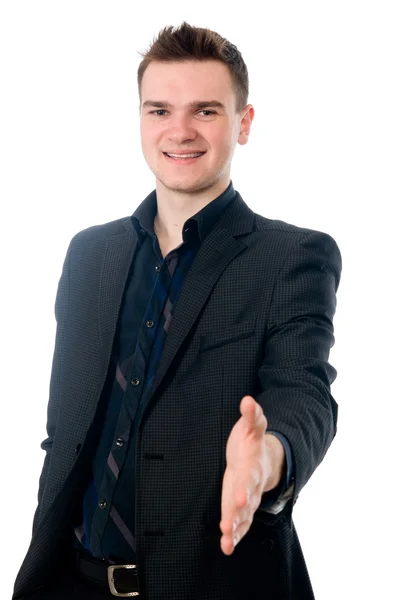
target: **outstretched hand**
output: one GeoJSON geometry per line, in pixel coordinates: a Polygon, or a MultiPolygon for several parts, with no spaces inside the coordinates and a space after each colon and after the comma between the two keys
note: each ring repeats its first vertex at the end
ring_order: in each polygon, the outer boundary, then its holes
{"type": "Polygon", "coordinates": [[[222,532],[221,543],[221,549],[227,555],[231,555],[236,545],[248,531],[251,525],[254,514],[260,504],[263,493],[272,489],[278,485],[282,474],[285,458],[284,448],[276,436],[266,433],[268,423],[261,407],[252,396],[247,395],[242,398],[240,405],[241,416],[232,429],[226,445],[226,468],[223,479],[220,528],[222,532]]]}

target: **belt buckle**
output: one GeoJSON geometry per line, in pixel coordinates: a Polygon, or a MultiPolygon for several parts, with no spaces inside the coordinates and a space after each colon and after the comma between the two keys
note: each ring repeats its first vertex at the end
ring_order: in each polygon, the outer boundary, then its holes
{"type": "Polygon", "coordinates": [[[139,592],[118,592],[115,586],[114,579],[114,570],[124,568],[136,568],[136,565],[109,565],[107,571],[108,577],[108,581],[110,592],[115,596],[122,597],[126,597],[139,596],[139,592]]]}

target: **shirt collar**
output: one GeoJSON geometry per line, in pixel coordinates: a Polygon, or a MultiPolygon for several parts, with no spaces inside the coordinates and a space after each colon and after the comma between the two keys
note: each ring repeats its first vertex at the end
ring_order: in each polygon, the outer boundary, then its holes
{"type": "MultiPolygon", "coordinates": [[[[184,242],[198,234],[201,243],[211,230],[213,226],[229,203],[236,197],[237,193],[233,186],[232,179],[224,192],[210,202],[197,213],[185,221],[182,232],[182,238],[184,242]]],[[[153,190],[141,203],[134,212],[131,217],[131,222],[139,234],[141,229],[152,235],[155,236],[154,225],[154,221],[157,211],[157,201],[156,190],[153,190]]]]}

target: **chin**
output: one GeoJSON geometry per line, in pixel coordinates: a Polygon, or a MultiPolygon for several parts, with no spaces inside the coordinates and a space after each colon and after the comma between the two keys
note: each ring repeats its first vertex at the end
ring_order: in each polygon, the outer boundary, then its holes
{"type": "Polygon", "coordinates": [[[199,191],[209,187],[212,183],[207,176],[203,177],[202,175],[195,177],[185,176],[181,179],[176,177],[176,178],[169,177],[159,173],[154,173],[159,182],[167,189],[171,191],[178,192],[185,192],[189,193],[199,191]]]}

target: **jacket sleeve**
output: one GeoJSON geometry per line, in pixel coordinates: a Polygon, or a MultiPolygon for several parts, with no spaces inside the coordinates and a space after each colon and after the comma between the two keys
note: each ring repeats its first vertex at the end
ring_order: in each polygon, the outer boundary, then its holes
{"type": "MultiPolygon", "coordinates": [[[[301,490],[324,457],[336,433],[337,427],[337,404],[331,394],[330,387],[338,373],[328,362],[330,349],[334,344],[333,318],[336,310],[336,296],[342,268],[341,254],[335,241],[328,234],[316,231],[309,231],[293,245],[284,261],[276,282],[268,316],[264,360],[258,371],[262,392],[254,398],[261,404],[268,422],[268,429],[280,432],[287,438],[291,447],[293,460],[290,493],[286,494],[290,514],[301,490]]],[[[265,499],[262,495],[261,509],[265,499]]]]}
{"type": "Polygon", "coordinates": [[[67,250],[62,269],[62,273],[58,283],[55,304],[55,316],[57,324],[55,342],[51,372],[50,382],[49,397],[47,411],[47,424],[46,429],[48,437],[41,443],[41,447],[46,453],[42,470],[39,481],[38,500],[38,504],[33,518],[32,535],[36,532],[40,519],[41,505],[41,501],[46,484],[48,468],[51,456],[52,447],[56,426],[58,409],[60,397],[60,376],[62,369],[62,357],[63,339],[67,308],[68,302],[69,274],[70,258],[72,243],[71,241],[67,250]]]}
{"type": "Polygon", "coordinates": [[[280,439],[284,447],[285,455],[284,473],[280,481],[276,487],[268,492],[264,493],[260,504],[260,508],[273,514],[278,514],[284,507],[292,495],[293,489],[292,480],[293,482],[292,451],[288,439],[281,433],[268,429],[267,432],[274,435],[280,439]]]}

